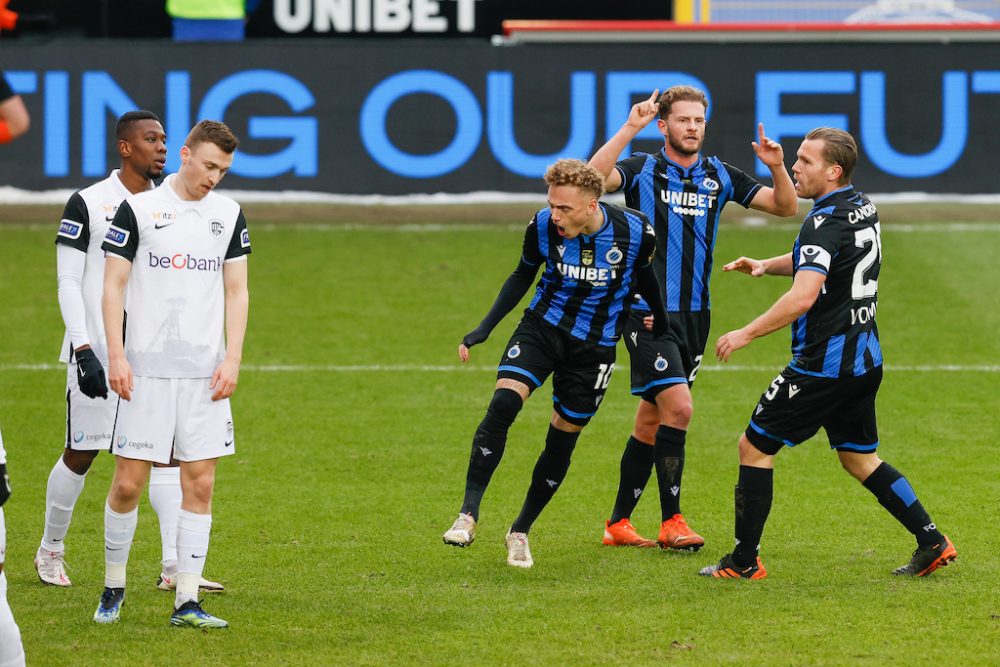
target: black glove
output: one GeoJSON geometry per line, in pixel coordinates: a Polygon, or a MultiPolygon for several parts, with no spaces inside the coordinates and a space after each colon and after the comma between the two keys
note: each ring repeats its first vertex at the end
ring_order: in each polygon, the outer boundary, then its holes
{"type": "Polygon", "coordinates": [[[6,468],[6,464],[0,464],[0,507],[4,504],[11,495],[11,490],[9,482],[9,477],[6,468]]]}
{"type": "Polygon", "coordinates": [[[90,348],[74,351],[77,363],[77,376],[80,389],[83,394],[91,398],[101,397],[106,400],[108,394],[106,376],[102,365],[90,348]]]}

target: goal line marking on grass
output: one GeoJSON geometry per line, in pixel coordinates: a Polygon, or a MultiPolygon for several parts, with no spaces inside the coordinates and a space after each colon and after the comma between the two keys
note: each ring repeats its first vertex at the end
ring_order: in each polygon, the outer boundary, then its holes
{"type": "MultiPolygon", "coordinates": [[[[432,372],[496,372],[496,366],[425,365],[407,364],[398,365],[382,364],[362,365],[308,364],[310,365],[280,364],[262,365],[248,364],[242,366],[241,370],[252,372],[275,373],[306,373],[317,372],[321,373],[432,372]]],[[[892,372],[972,372],[995,373],[1000,372],[1000,365],[903,365],[885,364],[885,370],[892,372]]],[[[760,372],[781,370],[780,366],[750,365],[715,365],[702,367],[698,372],[760,372]]],[[[0,371],[50,371],[61,370],[65,372],[65,364],[0,364],[0,371]]]]}

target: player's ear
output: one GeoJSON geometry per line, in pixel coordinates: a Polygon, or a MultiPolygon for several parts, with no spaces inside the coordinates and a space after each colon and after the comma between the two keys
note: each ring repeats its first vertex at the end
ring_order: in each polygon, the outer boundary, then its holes
{"type": "Polygon", "coordinates": [[[128,158],[131,154],[131,150],[132,146],[126,139],[118,139],[117,146],[120,157],[124,158],[128,158]]]}
{"type": "Polygon", "coordinates": [[[188,146],[183,145],[180,150],[180,155],[182,164],[186,164],[190,159],[191,152],[188,146]]]}

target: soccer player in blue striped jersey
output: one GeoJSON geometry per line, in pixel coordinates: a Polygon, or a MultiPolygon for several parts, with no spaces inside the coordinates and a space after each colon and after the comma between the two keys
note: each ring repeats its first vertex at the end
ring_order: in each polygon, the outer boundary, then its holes
{"type": "Polygon", "coordinates": [[[481,500],[504,452],[509,429],[527,398],[553,374],[553,411],[543,452],[538,459],[523,507],[507,533],[508,564],[518,567],[533,566],[527,535],[533,523],[564,481],[579,434],[597,411],[614,370],[616,344],[625,325],[634,294],[638,289],[653,312],[652,330],[665,334],[668,324],[662,296],[651,261],[655,244],[654,232],[643,213],[598,201],[604,190],[604,176],[579,160],[559,160],[547,169],[548,207],[537,212],[525,231],[521,260],[480,325],[464,337],[458,351],[462,362],[468,362],[471,347],[484,341],[502,318],[514,308],[533,283],[539,268],[544,269],[534,296],[510,340],[499,363],[495,393],[473,439],[463,504],[458,518],[443,537],[445,543],[465,547],[474,541],[481,500]]]}
{"type": "Polygon", "coordinates": [[[701,89],[676,85],[657,98],[658,91],[632,108],[626,122],[589,162],[606,176],[606,191],[624,190],[627,205],[643,211],[653,223],[658,241],[654,266],[664,288],[671,323],[669,336],[656,337],[642,326],[648,307],[639,300],[624,333],[631,360],[632,393],[640,397],[634,428],[621,458],[619,487],[611,518],[605,522],[604,543],[610,545],[653,546],[682,551],[699,550],[705,540],[688,526],[680,507],[687,430],[694,410],[691,391],[707,341],[710,323],[709,285],[719,218],[728,201],[781,216],[794,215],[798,207],[793,185],[784,165],[782,147],[765,136],[763,125],[758,126],[758,142],[751,142],[756,155],[771,171],[774,187],[764,186],[740,170],[713,156],[701,156],[707,121],[708,100],[701,89]],[[629,520],[655,466],[661,507],[661,523],[657,542],[641,537],[629,520]],[[622,151],[655,118],[665,146],[655,154],[638,153],[615,163],[622,151]]]}
{"type": "Polygon", "coordinates": [[[882,356],[875,319],[882,251],[878,213],[875,205],[850,184],[858,153],[853,137],[841,129],[818,128],[809,132],[799,148],[793,170],[798,195],[815,200],[789,253],[761,261],[742,257],[724,266],[725,271],[739,271],[756,277],[767,274],[792,277],[792,286],[770,309],[741,329],[726,333],[717,340],[716,353],[722,362],[757,338],[792,325],[792,360],[763,393],[738,444],[740,460],[739,480],[735,490],[736,547],[717,564],[701,569],[702,576],[760,579],[767,575],[758,555],[760,538],[772,503],[774,457],[783,446],[794,446],[812,437],[821,427],[825,429],[831,448],[836,450],[842,466],[877,498],[878,502],[916,538],[917,548],[909,562],[893,571],[895,575],[925,576],[958,556],[953,544],[937,529],[904,476],[878,456],[875,398],[882,378],[882,356]]]}

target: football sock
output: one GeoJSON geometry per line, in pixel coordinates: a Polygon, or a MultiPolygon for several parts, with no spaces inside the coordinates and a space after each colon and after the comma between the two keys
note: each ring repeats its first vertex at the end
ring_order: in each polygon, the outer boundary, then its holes
{"type": "Polygon", "coordinates": [[[944,538],[923,507],[909,483],[901,473],[888,463],[883,461],[862,483],[876,498],[880,504],[910,532],[914,535],[921,546],[931,546],[941,543],[944,538]]]}
{"type": "Polygon", "coordinates": [[[177,527],[182,498],[179,467],[151,467],[149,490],[149,498],[151,506],[157,515],[160,529],[162,556],[161,562],[163,569],[168,575],[174,573],[166,571],[172,568],[176,571],[177,555],[177,527]]]}
{"type": "Polygon", "coordinates": [[[654,446],[643,442],[632,436],[628,440],[620,462],[620,482],[614,507],[610,520],[613,525],[622,519],[630,517],[650,477],[654,463],[654,446]]]}
{"type": "Polygon", "coordinates": [[[19,628],[13,616],[7,600],[7,581],[5,572],[0,572],[0,667],[25,667],[25,658],[19,628]]]}
{"type": "Polygon", "coordinates": [[[46,496],[45,525],[40,547],[44,550],[59,553],[64,552],[64,540],[70,524],[75,504],[84,487],[86,475],[78,475],[68,468],[60,455],[50,473],[47,484],[46,496]]]}
{"type": "Polygon", "coordinates": [[[509,428],[514,422],[523,405],[523,401],[518,393],[512,390],[500,388],[496,390],[485,415],[473,438],[464,498],[461,512],[470,514],[477,520],[482,499],[492,476],[499,464],[504,452],[509,428]]]}
{"type": "Polygon", "coordinates": [[[739,481],[735,489],[735,531],[736,545],[732,554],[732,559],[737,566],[744,568],[751,566],[756,562],[762,532],[771,507],[773,495],[773,468],[759,468],[741,465],[739,469],[739,481]]]}
{"type": "Polygon", "coordinates": [[[105,563],[106,567],[105,586],[109,588],[124,588],[126,583],[126,570],[129,554],[137,524],[137,508],[127,513],[121,514],[113,511],[106,502],[105,511],[105,563]]]}
{"type": "Polygon", "coordinates": [[[177,584],[175,599],[175,610],[189,600],[197,601],[199,586],[207,555],[212,522],[212,514],[199,514],[181,509],[179,513],[177,540],[178,563],[177,584]]]}
{"type": "Polygon", "coordinates": [[[662,520],[666,521],[680,512],[680,501],[681,481],[684,464],[686,431],[661,424],[657,428],[654,454],[661,508],[662,520]]]}
{"type": "Polygon", "coordinates": [[[528,533],[532,525],[558,489],[565,477],[571,462],[571,456],[580,433],[561,431],[550,424],[544,449],[537,461],[533,472],[532,481],[520,513],[510,528],[511,532],[519,532],[528,533]]]}

